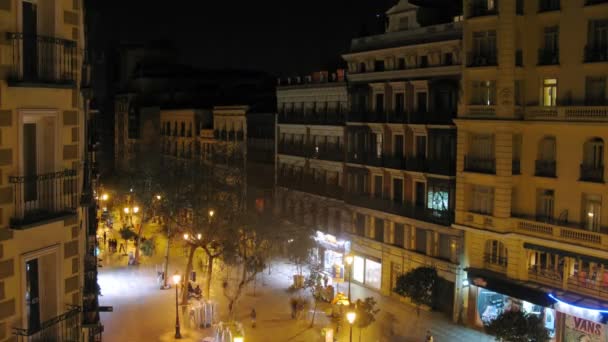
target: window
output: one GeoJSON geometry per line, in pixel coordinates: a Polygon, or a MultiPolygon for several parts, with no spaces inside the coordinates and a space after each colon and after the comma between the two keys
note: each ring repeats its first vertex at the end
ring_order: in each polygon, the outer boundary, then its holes
{"type": "Polygon", "coordinates": [[[382,147],[383,143],[382,134],[380,133],[376,133],[375,136],[375,151],[377,159],[382,157],[382,147]]]}
{"type": "Polygon", "coordinates": [[[365,237],[365,215],[358,213],[357,212],[355,222],[355,226],[356,232],[355,230],[356,235],[363,237],[365,237]]]}
{"type": "Polygon", "coordinates": [[[421,68],[425,68],[428,67],[428,56],[424,55],[425,56],[420,56],[419,65],[421,68]]]}
{"type": "Polygon", "coordinates": [[[555,136],[547,136],[542,139],[539,143],[538,158],[539,160],[548,161],[555,161],[556,147],[555,136]]]}
{"type": "Polygon", "coordinates": [[[559,43],[559,36],[558,34],[559,30],[558,26],[551,26],[553,27],[548,27],[544,28],[544,49],[551,52],[556,52],[558,51],[559,43]]]}
{"type": "Polygon", "coordinates": [[[451,53],[444,53],[443,64],[446,65],[453,65],[453,54],[451,53]]]}
{"type": "Polygon", "coordinates": [[[588,36],[588,43],[593,49],[598,50],[606,49],[608,46],[608,20],[605,19],[601,20],[593,20],[589,21],[588,36]]]}
{"type": "Polygon", "coordinates": [[[404,30],[408,29],[409,25],[409,17],[405,16],[400,18],[399,19],[399,30],[404,30]]]}
{"type": "Polygon", "coordinates": [[[496,240],[490,240],[486,242],[484,260],[486,263],[502,267],[507,267],[507,250],[503,243],[496,240]]]}
{"type": "Polygon", "coordinates": [[[557,102],[557,79],[542,79],[542,106],[556,106],[557,102]]]}
{"type": "Polygon", "coordinates": [[[496,57],[496,31],[491,30],[489,31],[482,31],[473,33],[473,52],[476,58],[480,59],[477,64],[487,64],[493,61],[496,57]]]}
{"type": "Polygon", "coordinates": [[[397,203],[403,203],[403,180],[398,178],[394,178],[393,181],[393,201],[397,203]]]}
{"type": "Polygon", "coordinates": [[[606,76],[599,76],[597,77],[586,77],[586,105],[606,105],[606,76]]]}
{"type": "Polygon", "coordinates": [[[363,62],[362,61],[359,65],[359,72],[364,73],[366,72],[366,64],[363,62]]]}
{"type": "Polygon", "coordinates": [[[426,147],[427,137],[422,135],[418,135],[416,136],[415,137],[415,141],[416,147],[415,154],[416,158],[422,159],[426,159],[426,147]]]}
{"type": "Polygon", "coordinates": [[[603,167],[603,140],[599,138],[594,138],[589,140],[585,143],[584,148],[583,164],[590,167],[597,168],[603,167]]]}
{"type": "Polygon", "coordinates": [[[416,94],[416,98],[417,112],[420,113],[426,113],[427,111],[427,93],[425,92],[417,92],[416,94]]]}
{"type": "Polygon", "coordinates": [[[394,223],[394,225],[393,244],[401,247],[405,247],[404,242],[405,242],[404,225],[399,223],[394,223]]]}
{"type": "Polygon", "coordinates": [[[424,254],[428,253],[427,252],[427,234],[427,230],[419,228],[416,228],[416,244],[415,248],[417,252],[424,254]]]}
{"type": "Polygon", "coordinates": [[[435,184],[429,184],[427,191],[427,208],[430,209],[442,211],[446,211],[450,208],[449,203],[449,189],[445,185],[435,184]]]}
{"type": "Polygon", "coordinates": [[[404,93],[396,93],[395,96],[395,105],[394,110],[395,108],[395,113],[400,114],[404,113],[404,93]]]}
{"type": "Polygon", "coordinates": [[[384,112],[384,94],[380,93],[378,94],[376,94],[375,99],[376,113],[378,113],[380,114],[384,112]]]}
{"type": "Polygon", "coordinates": [[[584,223],[584,228],[591,231],[599,232],[601,225],[601,197],[597,195],[583,194],[583,216],[582,220],[584,223]]]}
{"type": "Polygon", "coordinates": [[[554,191],[547,189],[537,189],[537,206],[536,215],[538,220],[550,222],[554,216],[554,191]]]}
{"type": "Polygon", "coordinates": [[[425,206],[426,198],[425,194],[426,184],[423,182],[415,182],[415,206],[419,207],[423,207],[425,206]]]}
{"type": "Polygon", "coordinates": [[[452,249],[452,245],[455,243],[451,237],[451,236],[444,234],[439,234],[439,239],[438,254],[439,258],[447,260],[452,260],[452,254],[453,256],[452,249]]]}
{"type": "Polygon", "coordinates": [[[485,186],[473,185],[471,194],[472,199],[471,204],[470,211],[486,215],[492,215],[493,211],[494,197],[494,189],[490,187],[485,186]]]}
{"type": "Polygon", "coordinates": [[[402,70],[406,68],[405,59],[406,58],[398,58],[397,63],[397,65],[398,69],[402,70]]]}
{"type": "Polygon", "coordinates": [[[514,89],[514,97],[515,105],[517,106],[522,105],[523,101],[522,102],[523,90],[523,84],[524,86],[523,80],[515,80],[514,89]]]}
{"type": "Polygon", "coordinates": [[[385,61],[383,60],[375,60],[374,65],[374,71],[378,72],[380,71],[384,71],[385,69],[385,61]]]}
{"type": "Polygon", "coordinates": [[[394,136],[394,148],[393,152],[395,157],[403,157],[404,153],[404,136],[399,134],[394,136]]]}
{"type": "Polygon", "coordinates": [[[472,91],[471,104],[476,105],[496,105],[496,85],[495,81],[472,81],[472,91]]]}
{"type": "Polygon", "coordinates": [[[380,218],[375,218],[374,223],[374,240],[375,240],[379,242],[384,242],[384,220],[380,218]]]}
{"type": "Polygon", "coordinates": [[[374,196],[377,198],[382,198],[383,178],[382,176],[374,176],[374,196]]]}

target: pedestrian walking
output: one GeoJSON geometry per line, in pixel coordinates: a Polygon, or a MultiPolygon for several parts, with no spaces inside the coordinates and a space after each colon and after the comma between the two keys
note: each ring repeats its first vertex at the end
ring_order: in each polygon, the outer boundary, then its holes
{"type": "Polygon", "coordinates": [[[255,328],[256,326],[256,322],[257,314],[255,310],[255,308],[253,308],[250,315],[251,316],[252,328],[255,328]]]}
{"type": "Polygon", "coordinates": [[[105,248],[106,246],[106,240],[107,236],[105,231],[104,230],[103,237],[103,244],[105,248]]]}
{"type": "Polygon", "coordinates": [[[430,331],[431,330],[427,330],[426,339],[425,337],[425,342],[434,342],[434,338],[430,331]]]}
{"type": "Polygon", "coordinates": [[[126,250],[124,245],[122,242],[119,247],[119,252],[121,252],[126,254],[126,250]]]}

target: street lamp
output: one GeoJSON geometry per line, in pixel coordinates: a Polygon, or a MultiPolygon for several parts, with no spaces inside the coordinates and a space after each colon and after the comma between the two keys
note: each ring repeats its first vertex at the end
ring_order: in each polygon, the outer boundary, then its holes
{"type": "Polygon", "coordinates": [[[162,196],[161,198],[161,195],[156,195],[156,199],[159,200],[161,200],[162,196]]]}
{"type": "Polygon", "coordinates": [[[188,240],[189,238],[189,234],[188,233],[184,233],[183,236],[184,240],[188,240]]]}
{"type": "Polygon", "coordinates": [[[351,286],[352,268],[352,264],[354,259],[352,255],[348,255],[345,257],[345,261],[348,266],[348,297],[349,303],[351,300],[351,286]]]}
{"type": "Polygon", "coordinates": [[[124,213],[128,215],[130,212],[130,208],[126,207],[122,210],[124,210],[124,213]]]}
{"type": "Polygon", "coordinates": [[[233,342],[244,342],[244,338],[241,336],[236,336],[233,338],[233,342]]]}
{"type": "Polygon", "coordinates": [[[352,311],[348,311],[350,312],[347,312],[346,317],[347,320],[350,325],[349,341],[352,342],[352,330],[353,324],[356,319],[356,312],[352,311]]]}
{"type": "Polygon", "coordinates": [[[108,194],[104,194],[101,196],[101,200],[103,201],[107,201],[109,197],[109,196],[108,194]]]}
{"type": "Polygon", "coordinates": [[[181,339],[180,326],[178,310],[178,284],[179,284],[181,280],[181,276],[177,273],[173,275],[173,283],[174,281],[176,292],[175,290],[176,295],[175,300],[176,316],[175,337],[177,339],[181,339]]]}
{"type": "Polygon", "coordinates": [[[214,214],[214,210],[209,210],[209,214],[210,218],[213,218],[214,214]]]}
{"type": "Polygon", "coordinates": [[[136,206],[134,207],[133,208],[133,213],[136,214],[139,212],[139,208],[140,207],[136,206]]]}

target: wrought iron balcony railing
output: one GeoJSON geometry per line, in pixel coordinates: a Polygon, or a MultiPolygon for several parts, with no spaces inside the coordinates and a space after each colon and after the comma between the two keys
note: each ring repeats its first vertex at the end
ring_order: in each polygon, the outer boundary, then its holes
{"type": "Polygon", "coordinates": [[[589,45],[585,47],[585,56],[584,61],[589,63],[596,62],[608,62],[608,45],[604,46],[589,46],[589,45]]]}
{"type": "Polygon", "coordinates": [[[344,125],[345,117],[344,113],[337,111],[320,111],[318,112],[312,112],[308,113],[300,112],[283,112],[279,113],[278,118],[278,122],[282,124],[292,124],[315,125],[344,125]]]}
{"type": "Polygon", "coordinates": [[[593,182],[600,182],[600,183],[604,182],[604,165],[597,165],[581,164],[580,169],[580,180],[584,181],[593,182]]]}
{"type": "Polygon", "coordinates": [[[535,163],[535,176],[542,177],[555,177],[556,175],[556,162],[553,160],[536,160],[535,163]]]}
{"type": "Polygon", "coordinates": [[[36,175],[10,176],[8,181],[13,185],[14,203],[15,208],[13,214],[10,219],[10,224],[12,228],[17,229],[33,225],[37,223],[69,215],[75,214],[78,203],[78,191],[77,170],[65,170],[57,172],[36,175]]]}
{"type": "Polygon", "coordinates": [[[469,8],[468,17],[470,18],[482,16],[497,15],[498,13],[497,7],[498,8],[497,0],[493,7],[488,7],[488,1],[478,1],[472,3],[469,8]]]}
{"type": "Polygon", "coordinates": [[[8,79],[9,85],[40,84],[75,87],[78,65],[77,52],[77,45],[75,41],[52,37],[36,35],[28,35],[21,32],[7,32],[7,39],[10,46],[10,66],[8,79]]]}
{"type": "Polygon", "coordinates": [[[464,169],[465,171],[483,173],[487,173],[494,174],[496,171],[496,163],[495,159],[491,158],[483,158],[471,156],[465,156],[465,164],[464,169]]]}
{"type": "Polygon", "coordinates": [[[489,52],[469,52],[467,56],[467,67],[471,67],[496,66],[498,62],[497,57],[496,51],[491,51],[489,52]]]}
{"type": "Polygon", "coordinates": [[[82,333],[81,329],[80,310],[77,306],[60,315],[39,324],[39,326],[24,328],[13,328],[13,332],[14,340],[20,342],[56,341],[79,341],[82,333]]]}
{"type": "Polygon", "coordinates": [[[596,4],[608,3],[608,0],[586,0],[585,2],[585,6],[598,5],[596,4]]]}
{"type": "Polygon", "coordinates": [[[556,11],[560,10],[560,0],[539,0],[539,3],[538,12],[556,11]]]}
{"type": "Polygon", "coordinates": [[[559,64],[559,50],[557,49],[539,49],[538,56],[538,65],[555,65],[559,64]]]}

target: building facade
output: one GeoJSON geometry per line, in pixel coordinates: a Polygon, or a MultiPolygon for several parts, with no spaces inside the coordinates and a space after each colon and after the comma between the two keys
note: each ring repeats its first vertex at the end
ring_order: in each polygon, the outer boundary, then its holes
{"type": "Polygon", "coordinates": [[[589,340],[607,340],[606,319],[600,310],[606,310],[608,296],[607,211],[604,161],[608,114],[606,84],[608,65],[608,2],[604,1],[464,1],[463,49],[466,53],[462,82],[462,95],[458,112],[456,214],[454,227],[464,233],[466,242],[463,264],[467,269],[468,278],[463,289],[463,318],[472,325],[481,326],[505,310],[516,307],[542,316],[546,326],[557,341],[579,341],[582,336],[588,336],[589,340]],[[591,325],[598,329],[583,329],[591,325]]]}
{"type": "Polygon", "coordinates": [[[348,107],[348,94],[344,70],[338,70],[334,73],[318,72],[306,77],[297,77],[281,80],[277,88],[277,107],[278,111],[276,159],[277,211],[287,223],[307,227],[317,232],[318,247],[315,254],[324,270],[335,277],[344,279],[345,273],[343,257],[349,248],[342,231],[348,217],[344,210],[343,194],[345,146],[344,142],[346,115],[348,107]]]}
{"type": "Polygon", "coordinates": [[[80,206],[83,180],[86,141],[84,107],[80,91],[80,79],[84,47],[83,5],[81,1],[4,1],[0,7],[3,42],[0,46],[0,95],[0,129],[2,134],[0,156],[0,341],[12,341],[18,338],[34,339],[46,336],[54,340],[80,340],[82,293],[83,289],[85,242],[89,208],[80,206]]]}
{"type": "Polygon", "coordinates": [[[458,317],[454,299],[459,297],[457,284],[462,274],[459,264],[463,243],[461,231],[451,228],[455,203],[455,169],[456,131],[452,121],[456,114],[462,56],[461,49],[462,23],[455,22],[421,27],[417,22],[417,7],[404,0],[387,11],[389,20],[386,33],[380,35],[353,39],[349,53],[343,56],[348,64],[350,109],[348,114],[345,135],[346,156],[345,165],[345,203],[351,214],[351,246],[354,254],[353,279],[386,295],[393,295],[398,276],[418,267],[434,267],[439,273],[442,298],[439,309],[452,317],[458,317]]]}

